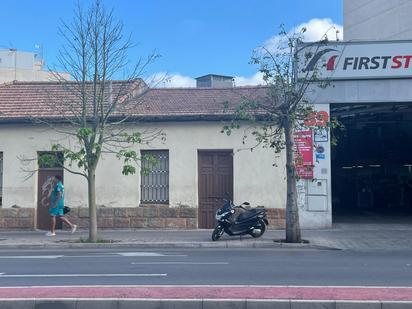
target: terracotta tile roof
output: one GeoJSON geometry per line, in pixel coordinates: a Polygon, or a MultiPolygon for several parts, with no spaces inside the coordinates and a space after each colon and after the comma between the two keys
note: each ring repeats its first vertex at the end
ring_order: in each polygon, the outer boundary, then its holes
{"type": "MultiPolygon", "coordinates": [[[[80,87],[78,83],[74,82],[69,82],[64,84],[57,82],[13,82],[0,85],[0,121],[9,120],[20,120],[34,118],[57,118],[72,117],[77,114],[81,106],[80,101],[78,88],[80,87]]],[[[135,89],[140,88],[145,84],[141,79],[134,81],[112,81],[111,86],[112,92],[118,97],[119,103],[130,97],[135,89]]],[[[109,89],[107,86],[104,92],[105,97],[109,98],[109,89]]],[[[92,84],[85,85],[91,93],[92,90],[92,84]]],[[[92,106],[89,102],[89,108],[92,106]]]]}
{"type": "MultiPolygon", "coordinates": [[[[267,87],[204,88],[160,88],[148,89],[141,95],[136,96],[135,89],[143,89],[144,82],[140,80],[134,82],[118,81],[112,81],[112,93],[120,93],[121,101],[129,102],[117,111],[118,116],[125,115],[147,119],[164,119],[218,117],[226,116],[241,102],[245,100],[265,100],[267,87]],[[224,105],[225,101],[229,103],[230,108],[225,110],[224,105]]],[[[71,90],[79,85],[75,83],[64,85],[54,82],[12,82],[14,83],[0,85],[0,121],[11,121],[26,120],[36,117],[56,119],[73,116],[73,110],[80,107],[79,101],[71,90]]]]}
{"type": "Polygon", "coordinates": [[[146,94],[138,99],[137,104],[132,104],[133,108],[128,110],[128,114],[164,118],[176,116],[184,117],[215,116],[226,116],[235,110],[235,109],[242,101],[249,100],[265,100],[267,89],[266,87],[236,87],[234,88],[161,88],[148,90],[146,94]],[[228,103],[228,107],[226,110],[223,104],[228,103]]]}

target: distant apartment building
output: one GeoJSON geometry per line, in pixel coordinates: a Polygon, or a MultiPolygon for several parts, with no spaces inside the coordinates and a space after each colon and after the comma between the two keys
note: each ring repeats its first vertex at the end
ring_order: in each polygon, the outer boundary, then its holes
{"type": "MultiPolygon", "coordinates": [[[[0,83],[10,82],[15,80],[20,81],[56,81],[56,76],[52,73],[44,69],[45,64],[43,60],[36,59],[36,54],[32,52],[28,52],[18,51],[14,49],[4,49],[0,51],[0,83]]],[[[69,75],[66,73],[59,73],[63,76],[68,79],[69,75]]]]}
{"type": "Polygon", "coordinates": [[[344,9],[343,19],[344,23],[344,41],[364,40],[410,40],[412,37],[412,24],[410,18],[412,11],[412,0],[347,0],[343,1],[344,9]]]}

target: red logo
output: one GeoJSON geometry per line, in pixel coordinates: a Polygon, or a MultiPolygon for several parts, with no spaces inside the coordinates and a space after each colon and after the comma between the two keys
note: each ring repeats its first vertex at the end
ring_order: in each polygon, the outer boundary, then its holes
{"type": "Polygon", "coordinates": [[[338,55],[335,55],[331,56],[328,60],[326,65],[326,69],[329,71],[331,71],[335,69],[335,61],[338,55]]]}

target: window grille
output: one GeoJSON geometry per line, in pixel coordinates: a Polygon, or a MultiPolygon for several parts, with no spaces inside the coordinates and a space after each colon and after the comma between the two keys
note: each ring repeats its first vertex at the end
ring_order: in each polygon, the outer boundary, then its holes
{"type": "Polygon", "coordinates": [[[169,203],[169,150],[145,150],[141,152],[141,166],[142,170],[141,177],[141,203],[169,203]]]}

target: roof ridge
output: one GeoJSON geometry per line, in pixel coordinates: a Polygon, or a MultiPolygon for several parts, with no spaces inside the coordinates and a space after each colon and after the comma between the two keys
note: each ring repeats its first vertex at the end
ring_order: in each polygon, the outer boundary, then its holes
{"type": "MultiPolygon", "coordinates": [[[[27,84],[31,84],[35,85],[36,84],[51,85],[56,84],[73,83],[82,83],[79,81],[74,81],[70,80],[64,81],[23,81],[13,80],[15,81],[8,82],[1,84],[0,85],[0,86],[5,85],[14,85],[27,84]]],[[[129,80],[107,80],[104,82],[120,83],[124,82],[125,83],[135,83],[144,80],[141,78],[135,78],[137,79],[129,80]]],[[[86,83],[93,83],[93,81],[86,81],[86,83]]]]}
{"type": "Polygon", "coordinates": [[[247,86],[242,86],[214,88],[212,87],[206,87],[202,88],[194,87],[166,87],[150,88],[150,90],[228,90],[247,89],[253,89],[268,88],[271,86],[265,85],[251,85],[247,86]]]}
{"type": "Polygon", "coordinates": [[[12,81],[8,82],[0,83],[0,87],[3,86],[7,86],[15,84],[14,83],[14,81],[12,81]]]}

